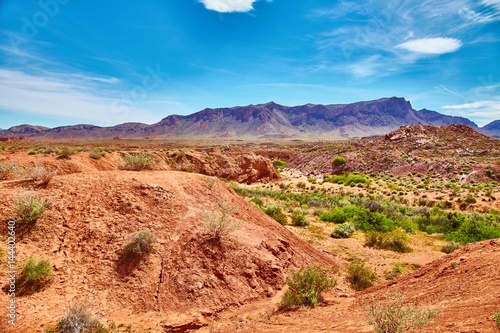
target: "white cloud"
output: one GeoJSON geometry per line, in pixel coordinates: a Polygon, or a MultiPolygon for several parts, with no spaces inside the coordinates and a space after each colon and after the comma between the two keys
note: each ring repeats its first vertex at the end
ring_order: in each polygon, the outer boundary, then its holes
{"type": "Polygon", "coordinates": [[[452,38],[445,38],[439,37],[437,38],[426,38],[416,39],[397,45],[396,48],[405,49],[414,52],[428,54],[441,54],[453,52],[457,51],[462,45],[462,41],[452,38]]]}
{"type": "Polygon", "coordinates": [[[258,0],[198,0],[205,5],[206,9],[215,11],[223,13],[236,12],[247,12],[253,10],[253,3],[258,0]]]}

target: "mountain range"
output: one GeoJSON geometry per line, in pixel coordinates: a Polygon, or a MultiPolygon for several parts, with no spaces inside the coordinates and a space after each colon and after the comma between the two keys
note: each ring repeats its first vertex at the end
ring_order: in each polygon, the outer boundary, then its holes
{"type": "Polygon", "coordinates": [[[339,104],[331,105],[311,104],[289,107],[270,102],[263,104],[225,108],[208,108],[190,115],[171,115],[154,124],[128,123],[107,127],[83,124],[50,128],[40,126],[24,125],[15,126],[5,130],[0,130],[0,137],[26,137],[44,139],[67,139],[152,138],[239,137],[244,138],[263,137],[343,139],[382,135],[390,132],[404,125],[432,125],[436,126],[454,124],[468,125],[478,131],[490,136],[500,138],[500,120],[496,120],[481,128],[467,118],[446,115],[426,109],[414,110],[409,102],[403,98],[392,97],[349,104],[339,104]]]}

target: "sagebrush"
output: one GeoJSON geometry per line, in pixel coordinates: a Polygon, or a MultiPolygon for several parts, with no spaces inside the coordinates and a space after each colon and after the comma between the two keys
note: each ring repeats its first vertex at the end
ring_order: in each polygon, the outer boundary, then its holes
{"type": "Polygon", "coordinates": [[[29,223],[33,223],[37,221],[41,217],[45,210],[48,206],[48,201],[45,199],[40,199],[33,195],[27,193],[21,194],[15,198],[15,202],[17,206],[18,213],[16,219],[18,222],[29,223]]]}

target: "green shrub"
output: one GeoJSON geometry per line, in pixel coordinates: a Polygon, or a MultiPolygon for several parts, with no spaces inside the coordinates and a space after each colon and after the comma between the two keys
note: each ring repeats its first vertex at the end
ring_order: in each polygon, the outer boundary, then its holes
{"type": "Polygon", "coordinates": [[[287,163],[286,161],[280,160],[278,159],[273,161],[273,165],[275,168],[278,174],[286,167],[287,163]]]}
{"type": "Polygon", "coordinates": [[[49,260],[43,259],[38,259],[33,257],[29,257],[24,263],[20,273],[16,280],[17,282],[17,290],[16,292],[19,296],[28,295],[40,290],[50,281],[50,277],[52,272],[51,265],[49,260]]]}
{"type": "Polygon", "coordinates": [[[124,163],[119,166],[120,169],[137,171],[142,170],[148,168],[152,165],[152,158],[146,154],[128,154],[124,156],[123,155],[124,163]]]}
{"type": "Polygon", "coordinates": [[[264,211],[267,215],[271,217],[278,222],[283,225],[285,225],[287,222],[287,218],[285,214],[283,212],[281,208],[282,207],[272,205],[264,209],[264,211]]]}
{"type": "Polygon", "coordinates": [[[17,205],[18,214],[16,218],[17,222],[29,223],[33,223],[37,221],[41,216],[44,212],[48,205],[48,201],[44,199],[39,199],[34,196],[30,194],[22,194],[15,198],[15,202],[17,205]]]}
{"type": "Polygon", "coordinates": [[[300,209],[295,209],[292,214],[291,216],[292,224],[295,226],[305,226],[309,225],[309,222],[307,218],[305,213],[300,209]]]}
{"type": "Polygon", "coordinates": [[[97,160],[101,158],[105,155],[106,152],[102,150],[98,149],[94,149],[96,150],[92,150],[89,154],[89,157],[93,159],[97,160]]]}
{"type": "Polygon", "coordinates": [[[264,201],[262,199],[255,197],[253,198],[249,201],[255,204],[255,205],[259,207],[263,207],[264,205],[264,201]]]}
{"type": "Polygon", "coordinates": [[[395,224],[393,220],[388,217],[383,213],[377,212],[372,212],[367,208],[356,205],[349,205],[347,206],[339,207],[330,212],[326,212],[320,215],[320,220],[329,222],[342,223],[348,221],[352,222],[357,229],[362,230],[369,230],[390,231],[394,229],[395,224]]]}
{"type": "Polygon", "coordinates": [[[61,148],[58,152],[58,158],[65,159],[69,159],[71,155],[73,155],[75,152],[74,148],[66,146],[66,147],[61,148]]]}
{"type": "Polygon", "coordinates": [[[360,206],[354,205],[350,205],[346,206],[340,207],[328,212],[324,212],[324,213],[320,215],[320,220],[329,222],[342,223],[349,221],[365,220],[368,219],[368,215],[369,211],[368,209],[360,206]]]}
{"type": "Polygon", "coordinates": [[[399,229],[389,232],[381,232],[371,231],[367,233],[366,237],[365,246],[372,247],[380,249],[385,249],[397,252],[404,253],[410,252],[413,250],[408,246],[409,238],[405,232],[399,229]]]}
{"type": "Polygon", "coordinates": [[[304,306],[313,307],[324,300],[321,296],[322,292],[332,289],[338,283],[333,279],[328,277],[327,271],[320,266],[305,267],[297,271],[292,271],[292,277],[285,280],[289,288],[284,295],[279,306],[282,309],[286,309],[297,306],[304,306]]]}
{"type": "Polygon", "coordinates": [[[447,237],[448,239],[457,241],[464,244],[489,239],[500,238],[500,223],[493,221],[487,221],[484,216],[475,215],[471,215],[463,222],[457,230],[448,234],[447,237]]]}
{"type": "Polygon", "coordinates": [[[324,182],[329,182],[337,184],[342,184],[346,186],[353,186],[357,184],[364,184],[369,185],[371,182],[369,178],[366,175],[362,174],[354,174],[345,173],[338,175],[334,175],[328,176],[324,178],[324,182]]]}
{"type": "Polygon", "coordinates": [[[345,222],[336,226],[334,230],[331,234],[331,237],[336,238],[349,238],[356,230],[354,224],[353,224],[349,222],[345,222]]]}
{"type": "Polygon", "coordinates": [[[446,242],[441,248],[441,251],[445,253],[449,254],[453,252],[461,247],[460,244],[453,241],[448,241],[450,242],[446,242]]]}
{"type": "Polygon", "coordinates": [[[344,167],[347,161],[345,157],[343,156],[337,156],[332,159],[332,164],[336,167],[340,167],[338,168],[344,167]]]}
{"type": "Polygon", "coordinates": [[[369,268],[365,266],[365,262],[361,260],[354,260],[348,265],[347,270],[348,274],[347,279],[351,286],[354,290],[359,291],[373,286],[373,283],[377,281],[378,277],[376,273],[369,268]]]}
{"type": "Polygon", "coordinates": [[[104,333],[109,331],[100,323],[97,315],[89,304],[85,303],[77,302],[69,309],[64,316],[59,322],[56,329],[56,333],[104,333]]]}
{"type": "Polygon", "coordinates": [[[424,310],[419,310],[415,308],[406,306],[406,302],[404,300],[404,295],[396,294],[385,294],[388,301],[385,305],[378,302],[375,297],[372,297],[366,305],[367,314],[369,323],[375,326],[375,333],[404,333],[433,319],[436,315],[436,313],[430,309],[424,310]]]}

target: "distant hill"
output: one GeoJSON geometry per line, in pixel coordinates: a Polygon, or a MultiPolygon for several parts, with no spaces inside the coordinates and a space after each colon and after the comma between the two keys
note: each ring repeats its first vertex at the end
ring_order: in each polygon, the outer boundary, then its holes
{"type": "Polygon", "coordinates": [[[480,132],[486,135],[497,138],[500,138],[500,120],[496,120],[484,126],[480,129],[480,132]]]}
{"type": "Polygon", "coordinates": [[[147,137],[154,138],[177,137],[272,137],[295,138],[302,137],[330,139],[342,139],[383,135],[405,125],[443,125],[456,124],[467,125],[490,136],[500,135],[499,124],[494,122],[481,129],[467,118],[444,115],[437,112],[425,109],[417,111],[413,109],[410,103],[403,98],[392,97],[349,104],[322,105],[316,104],[288,107],[271,102],[264,104],[223,108],[208,108],[190,115],[171,115],[154,124],[128,123],[110,127],[102,127],[91,125],[82,125],[66,126],[50,129],[38,126],[20,125],[0,132],[0,137],[14,137],[22,135],[26,137],[56,139],[111,138],[140,138],[147,137]]]}

